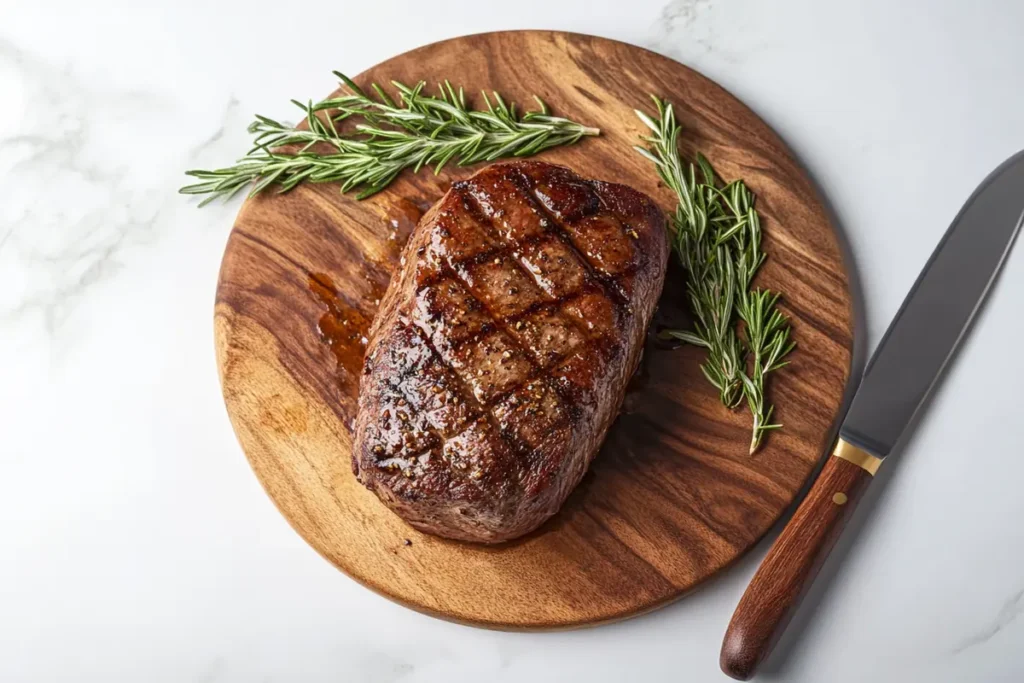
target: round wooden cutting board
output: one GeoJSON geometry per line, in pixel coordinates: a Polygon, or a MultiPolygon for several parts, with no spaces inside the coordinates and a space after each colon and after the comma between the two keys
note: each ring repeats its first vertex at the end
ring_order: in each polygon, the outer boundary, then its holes
{"type": "MultiPolygon", "coordinates": [[[[407,606],[443,618],[501,629],[566,628],[622,619],[666,604],[730,564],[750,548],[782,516],[830,443],[852,361],[852,315],[848,280],[834,231],[809,180],[776,135],[755,114],[717,85],[679,63],[637,47],[583,35],[529,31],[469,36],[429,45],[388,60],[355,78],[357,83],[450,79],[474,94],[487,87],[529,108],[536,93],[557,113],[602,129],[603,135],[538,157],[570,167],[585,177],[624,183],[651,195],[668,211],[674,206],[671,194],[658,184],[652,165],[631,149],[643,130],[633,108],[650,109],[649,92],[675,102],[685,154],[702,151],[726,180],[742,177],[758,195],[768,257],[758,284],[782,291],[798,347],[788,368],[772,376],[770,394],[784,429],[771,435],[757,454],[748,456],[749,413],[727,411],[700,372],[701,351],[691,347],[647,352],[641,378],[589,472],[558,515],[528,537],[492,548],[433,538],[410,529],[355,480],[349,459],[363,336],[397,262],[401,245],[422,211],[441,197],[451,183],[480,169],[448,167],[441,176],[404,174],[385,191],[362,202],[340,194],[336,185],[301,186],[287,195],[266,194],[244,203],[224,254],[216,301],[216,345],[224,395],[234,428],[257,476],[285,517],[318,552],[359,582],[407,606]]],[[[670,269],[662,309],[680,306],[681,273],[670,269]]]]}

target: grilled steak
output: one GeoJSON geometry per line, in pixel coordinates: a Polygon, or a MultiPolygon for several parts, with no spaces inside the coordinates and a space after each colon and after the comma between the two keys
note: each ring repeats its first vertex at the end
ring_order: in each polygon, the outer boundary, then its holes
{"type": "Polygon", "coordinates": [[[582,477],[619,410],[627,382],[639,361],[644,337],[663,284],[668,254],[664,217],[651,199],[625,186],[583,179],[567,168],[537,161],[496,164],[457,184],[422,218],[404,249],[402,267],[392,279],[371,332],[361,384],[353,459],[356,476],[396,513],[420,531],[451,538],[488,543],[513,539],[534,529],[555,513],[582,477]]]}

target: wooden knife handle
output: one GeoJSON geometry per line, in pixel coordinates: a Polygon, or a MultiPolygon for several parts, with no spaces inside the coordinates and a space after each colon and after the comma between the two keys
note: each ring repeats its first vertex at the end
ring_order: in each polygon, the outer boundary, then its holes
{"type": "Polygon", "coordinates": [[[797,606],[816,576],[866,489],[881,460],[840,440],[832,456],[828,459],[808,494],[767,554],[741,599],[725,634],[720,659],[722,671],[737,680],[749,680],[767,657],[785,629],[797,606]]]}

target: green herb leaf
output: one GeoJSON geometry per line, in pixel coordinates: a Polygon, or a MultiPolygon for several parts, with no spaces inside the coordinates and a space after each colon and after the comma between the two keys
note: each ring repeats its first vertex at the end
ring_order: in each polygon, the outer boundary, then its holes
{"type": "Polygon", "coordinates": [[[217,197],[228,198],[251,184],[250,194],[256,194],[275,184],[284,193],[304,182],[340,182],[343,192],[354,191],[359,200],[386,188],[404,168],[433,167],[436,174],[450,161],[460,166],[503,158],[529,156],[557,146],[573,144],[585,136],[598,136],[601,131],[551,114],[541,98],[534,97],[540,109],[518,115],[515,103],[508,103],[496,92],[482,94],[487,110],[481,111],[468,108],[464,89],[443,80],[435,97],[424,94],[425,80],[412,87],[393,80],[398,102],[376,83],[371,85],[375,100],[341,72],[333,72],[351,93],[316,103],[291,100],[302,112],[307,128],[301,129],[258,114],[248,130],[254,137],[252,149],[234,165],[220,169],[186,171],[187,175],[202,181],[181,188],[181,194],[207,194],[201,205],[217,197]],[[364,121],[347,134],[339,131],[337,124],[354,116],[364,121]],[[331,147],[325,154],[317,150],[331,147]]]}
{"type": "Polygon", "coordinates": [[[704,348],[708,354],[700,369],[710,383],[718,389],[721,402],[729,408],[737,408],[745,398],[753,419],[749,453],[755,453],[767,431],[782,427],[770,422],[774,407],[765,400],[765,376],[787,365],[783,358],[793,350],[788,319],[777,308],[779,294],[763,289],[751,289],[753,279],[766,257],[761,248],[761,228],[753,194],[740,179],[722,186],[709,162],[699,154],[695,163],[684,164],[677,145],[681,127],[677,124],[671,103],[652,95],[657,112],[656,118],[636,109],[636,115],[653,134],[642,138],[649,146],[633,148],[654,164],[660,178],[677,195],[678,203],[669,223],[672,248],[687,272],[687,294],[695,319],[692,331],[666,330],[662,335],[704,348]]]}

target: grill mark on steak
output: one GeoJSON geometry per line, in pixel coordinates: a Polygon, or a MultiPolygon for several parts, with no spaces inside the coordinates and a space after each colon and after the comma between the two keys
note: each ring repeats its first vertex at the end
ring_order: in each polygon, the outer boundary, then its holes
{"type": "MultiPolygon", "coordinates": [[[[519,343],[515,335],[511,333],[507,321],[489,309],[486,303],[475,297],[475,301],[491,315],[493,321],[491,325],[486,325],[473,335],[454,345],[455,353],[466,346],[480,343],[481,339],[490,334],[496,329],[501,330],[527,361],[531,364],[531,368],[523,382],[513,385],[484,402],[480,402],[475,395],[458,376],[455,370],[420,329],[416,329],[435,357],[456,379],[460,388],[459,394],[463,401],[473,401],[480,409],[475,418],[484,417],[497,432],[512,451],[522,458],[528,457],[529,447],[512,432],[503,428],[496,422],[491,409],[509,396],[534,382],[544,381],[542,377],[543,368],[534,357],[534,354],[519,343]]],[[[458,282],[474,297],[469,287],[454,270],[447,268],[441,274],[458,282]]],[[[442,441],[442,451],[447,445],[449,440],[457,438],[473,426],[470,424],[463,430],[442,441]]],[[[562,302],[555,300],[539,302],[534,307],[556,307],[562,302]]],[[[530,313],[528,309],[515,318],[518,320],[530,313]]],[[[556,392],[558,387],[552,387],[556,392]]]]}
{"type": "MultiPolygon", "coordinates": [[[[563,225],[533,197],[533,185],[525,174],[516,168],[509,177],[519,190],[519,198],[541,217],[540,222],[543,231],[521,238],[518,242],[507,238],[497,230],[491,218],[486,215],[478,200],[469,192],[461,194],[466,183],[455,183],[452,191],[458,191],[468,207],[472,206],[474,216],[501,245],[490,252],[487,260],[500,253],[512,262],[514,267],[531,278],[539,289],[543,290],[537,277],[523,265],[516,255],[522,241],[537,244],[553,235],[572,252],[586,276],[583,284],[577,291],[536,303],[514,316],[504,318],[488,308],[486,302],[480,302],[488,311],[497,325],[533,360],[533,370],[525,382],[535,381],[542,377],[545,370],[559,366],[571,355],[567,352],[544,365],[532,351],[519,344],[518,336],[510,330],[532,310],[547,306],[585,338],[584,349],[576,349],[577,354],[590,348],[599,353],[608,362],[618,350],[618,344],[609,338],[608,330],[596,337],[583,327],[582,320],[565,314],[562,309],[568,302],[599,290],[613,305],[618,316],[629,315],[629,310],[625,296],[616,283],[598,273],[572,241],[563,225]]],[[[574,423],[580,422],[581,412],[578,408],[579,395],[563,382],[543,380],[555,392],[564,404],[569,420],[574,423]]],[[[511,387],[488,402],[488,407],[494,406],[522,387],[511,387]]],[[[513,450],[522,452],[524,445],[515,435],[508,434],[506,440],[520,447],[513,450]]],[[[621,327],[621,320],[616,327],[621,327]]]]}
{"type": "MultiPolygon", "coordinates": [[[[587,278],[582,286],[575,290],[561,296],[548,295],[548,300],[535,302],[519,313],[515,315],[502,318],[491,311],[486,302],[480,302],[491,314],[496,324],[512,339],[514,344],[532,361],[535,374],[539,374],[543,368],[552,365],[550,361],[546,364],[534,351],[521,343],[517,324],[541,311],[560,312],[563,305],[568,301],[579,297],[593,283],[597,283],[582,254],[570,243],[569,247],[574,253],[582,267],[587,270],[587,278]]],[[[490,218],[485,215],[476,199],[469,193],[463,197],[468,200],[468,204],[475,207],[478,222],[486,226],[491,234],[504,241],[503,256],[509,259],[515,268],[533,281],[537,288],[544,291],[540,278],[531,270],[525,267],[519,254],[525,246],[536,246],[546,239],[550,239],[550,233],[540,233],[526,237],[517,242],[503,240],[503,236],[495,228],[490,218]]],[[[579,334],[584,336],[588,334],[576,320],[563,314],[558,317],[577,329],[579,334]]],[[[530,202],[530,197],[524,189],[522,198],[530,202]]],[[[539,205],[533,201],[534,209],[540,209],[539,205]]],[[[557,360],[564,360],[565,353],[557,360]]]]}
{"type": "MultiPolygon", "coordinates": [[[[471,391],[467,390],[466,385],[454,370],[444,359],[424,332],[415,325],[410,325],[408,329],[417,335],[432,356],[448,373],[455,388],[454,392],[457,399],[465,404],[474,404],[475,408],[466,417],[464,426],[454,433],[446,437],[433,427],[427,427],[426,430],[436,441],[420,449],[412,451],[402,458],[389,457],[377,462],[378,466],[386,467],[395,466],[400,467],[404,475],[407,467],[402,467],[403,461],[409,468],[412,460],[419,458],[426,454],[436,453],[442,457],[449,442],[462,436],[483,418],[493,423],[493,418],[477,400],[471,391]]],[[[411,405],[416,400],[405,392],[402,386],[402,376],[397,376],[388,382],[389,387],[401,394],[405,401],[411,405]]],[[[451,472],[462,475],[466,474],[453,466],[451,472]]],[[[359,476],[359,467],[354,469],[359,476]]]]}
{"type": "MultiPolygon", "coordinates": [[[[463,435],[481,418],[486,419],[514,453],[525,458],[529,450],[527,445],[509,431],[501,428],[489,410],[508,396],[535,381],[539,381],[543,368],[534,360],[531,352],[520,345],[514,334],[510,333],[506,321],[488,308],[487,303],[473,296],[471,289],[454,268],[445,266],[435,279],[434,284],[450,279],[458,282],[479,305],[491,315],[492,323],[484,325],[475,333],[453,346],[453,353],[469,345],[478,344],[482,338],[497,329],[502,330],[528,361],[532,367],[523,383],[514,385],[485,402],[480,402],[452,366],[439,351],[428,336],[416,325],[411,326],[435,359],[448,371],[457,387],[456,396],[466,404],[473,403],[477,409],[472,413],[463,429],[446,437],[433,428],[428,431],[440,441],[441,447],[429,446],[408,456],[412,458],[434,450],[444,451],[450,441],[463,435]]],[[[505,243],[494,249],[459,261],[456,265],[480,263],[496,257],[499,253],[506,256],[517,245],[505,243]]],[[[558,307],[560,300],[538,302],[515,318],[519,319],[542,307],[558,307]]],[[[398,376],[388,383],[397,391],[401,392],[402,377],[398,376]]],[[[473,217],[478,219],[478,224],[487,225],[489,220],[479,212],[473,217]]],[[[468,199],[457,186],[452,191],[459,194],[464,201],[468,199]]],[[[411,397],[403,393],[404,398],[411,403],[411,397]]],[[[516,264],[514,258],[509,259],[516,264]]]]}
{"type": "MultiPolygon", "coordinates": [[[[569,249],[585,273],[583,285],[575,290],[559,296],[548,295],[550,300],[543,302],[538,302],[519,315],[509,318],[514,322],[525,315],[530,309],[548,306],[558,309],[568,300],[579,296],[588,286],[600,286],[608,295],[619,294],[617,290],[610,288],[598,278],[585,257],[566,236],[554,218],[537,202],[532,197],[524,174],[517,172],[512,177],[521,179],[523,184],[518,183],[522,199],[530,205],[547,222],[546,231],[533,234],[511,243],[511,248],[506,251],[521,271],[526,273],[543,292],[545,289],[538,275],[523,264],[523,258],[520,254],[526,249],[538,246],[553,236],[569,249]]],[[[485,215],[477,199],[469,193],[468,198],[477,211],[482,223],[487,226],[491,234],[501,238],[500,232],[495,228],[493,220],[485,215]]]]}
{"type": "MultiPolygon", "coordinates": [[[[477,296],[476,301],[490,314],[494,323],[532,363],[532,370],[520,385],[510,387],[487,401],[485,406],[492,408],[531,382],[541,381],[544,371],[558,366],[569,358],[569,351],[545,364],[533,350],[525,347],[514,332],[515,324],[527,316],[530,309],[547,306],[585,338],[584,347],[575,352],[585,352],[589,348],[601,354],[607,362],[617,351],[617,343],[606,333],[596,337],[583,328],[581,320],[563,313],[561,309],[567,302],[599,289],[616,307],[615,313],[621,316],[629,313],[623,293],[594,269],[572,241],[559,221],[532,196],[532,186],[524,173],[517,170],[510,176],[519,189],[519,198],[540,215],[543,231],[520,239],[535,244],[550,238],[552,234],[574,254],[579,265],[586,274],[583,285],[575,291],[557,297],[548,295],[548,301],[538,301],[515,316],[501,316],[477,296]]],[[[521,243],[507,238],[499,232],[471,193],[463,193],[464,183],[455,183],[451,191],[459,193],[460,197],[480,226],[488,230],[488,234],[501,245],[488,253],[488,258],[480,259],[481,264],[493,258],[508,259],[519,273],[531,278],[539,290],[543,291],[538,278],[524,266],[517,254],[521,243]]],[[[557,394],[565,406],[567,415],[572,423],[579,422],[581,416],[577,406],[580,396],[564,383],[548,381],[543,382],[557,394]]],[[[500,430],[515,452],[523,452],[526,447],[518,437],[505,430],[500,430]]],[[[451,274],[472,294],[472,290],[453,268],[451,274]]],[[[479,256],[466,260],[476,262],[479,256]]],[[[462,340],[462,346],[470,340],[462,340]]]]}
{"type": "MultiPolygon", "coordinates": [[[[472,289],[459,273],[458,269],[449,267],[441,271],[441,281],[446,275],[460,283],[479,305],[490,314],[497,329],[501,330],[510,341],[512,346],[527,359],[531,367],[523,381],[505,389],[483,403],[484,415],[515,454],[523,458],[528,456],[528,445],[511,430],[501,428],[492,412],[495,406],[525,386],[528,390],[536,383],[542,383],[555,392],[569,408],[568,415],[573,418],[571,408],[573,397],[560,386],[543,378],[544,369],[553,365],[551,361],[546,367],[533,351],[522,345],[514,331],[515,324],[535,310],[545,307],[556,310],[570,297],[579,296],[582,292],[574,292],[568,296],[556,297],[546,301],[539,301],[513,316],[501,316],[486,302],[473,295],[472,289]]],[[[523,266],[514,253],[521,245],[502,236],[471,195],[463,193],[461,183],[454,183],[452,190],[459,195],[465,205],[474,209],[471,213],[478,224],[487,228],[491,236],[498,239],[500,246],[494,250],[463,260],[481,264],[493,258],[508,260],[517,271],[534,281],[539,290],[543,291],[535,276],[523,266]]],[[[475,337],[462,340],[456,348],[477,343],[488,334],[490,330],[481,330],[475,337]]],[[[546,233],[539,233],[521,240],[538,243],[548,237],[546,233]]],[[[577,327],[568,316],[561,314],[561,318],[570,325],[577,327]]],[[[581,253],[569,245],[577,254],[586,268],[586,262],[581,253]]],[[[523,193],[521,199],[529,202],[529,196],[523,193]]],[[[568,353],[558,357],[557,361],[563,360],[568,353]]],[[[446,364],[450,371],[455,372],[450,364],[446,364]]]]}
{"type": "Polygon", "coordinates": [[[360,409],[353,457],[362,482],[418,529],[456,538],[493,542],[522,535],[551,515],[581,478],[616,413],[661,287],[667,255],[663,216],[648,198],[627,188],[584,180],[564,168],[536,162],[516,162],[491,166],[469,180],[460,182],[427,214],[410,239],[402,269],[393,277],[373,330],[360,395],[360,409]],[[386,416],[394,403],[418,407],[395,431],[386,416]],[[449,409],[449,399],[462,408],[449,409]]]}
{"type": "MultiPolygon", "coordinates": [[[[420,337],[437,359],[457,380],[463,388],[460,396],[463,400],[475,403],[482,412],[500,402],[522,387],[513,386],[497,394],[491,399],[484,403],[479,402],[473,393],[465,389],[465,383],[458,379],[458,375],[421,329],[414,325],[420,337]]],[[[525,310],[520,314],[507,319],[513,328],[515,323],[533,314],[559,310],[563,304],[569,304],[595,293],[592,284],[582,290],[563,299],[540,302],[525,310]]],[[[583,344],[591,347],[607,356],[609,351],[615,349],[600,338],[596,337],[586,329],[578,318],[562,315],[560,319],[573,326],[586,338],[583,344]]],[[[534,368],[524,381],[529,382],[542,377],[545,369],[556,366],[568,358],[569,352],[554,356],[542,368],[535,354],[524,346],[519,345],[525,355],[534,359],[534,368]]],[[[457,349],[465,345],[477,344],[496,329],[497,323],[491,322],[486,324],[453,347],[457,349]]],[[[575,397],[559,385],[552,385],[552,389],[556,391],[570,406],[575,397]]],[[[516,338],[510,335],[510,339],[517,344],[516,338]]],[[[448,275],[453,279],[458,279],[453,273],[448,275]]],[[[506,331],[510,325],[505,325],[506,331]]]]}
{"type": "Polygon", "coordinates": [[[534,196],[534,185],[527,175],[519,170],[514,176],[527,202],[547,220],[555,235],[574,252],[581,262],[589,277],[600,285],[611,300],[623,309],[627,308],[628,299],[617,282],[611,280],[595,270],[587,258],[578,248],[571,238],[565,226],[539,201],[534,196]]]}

